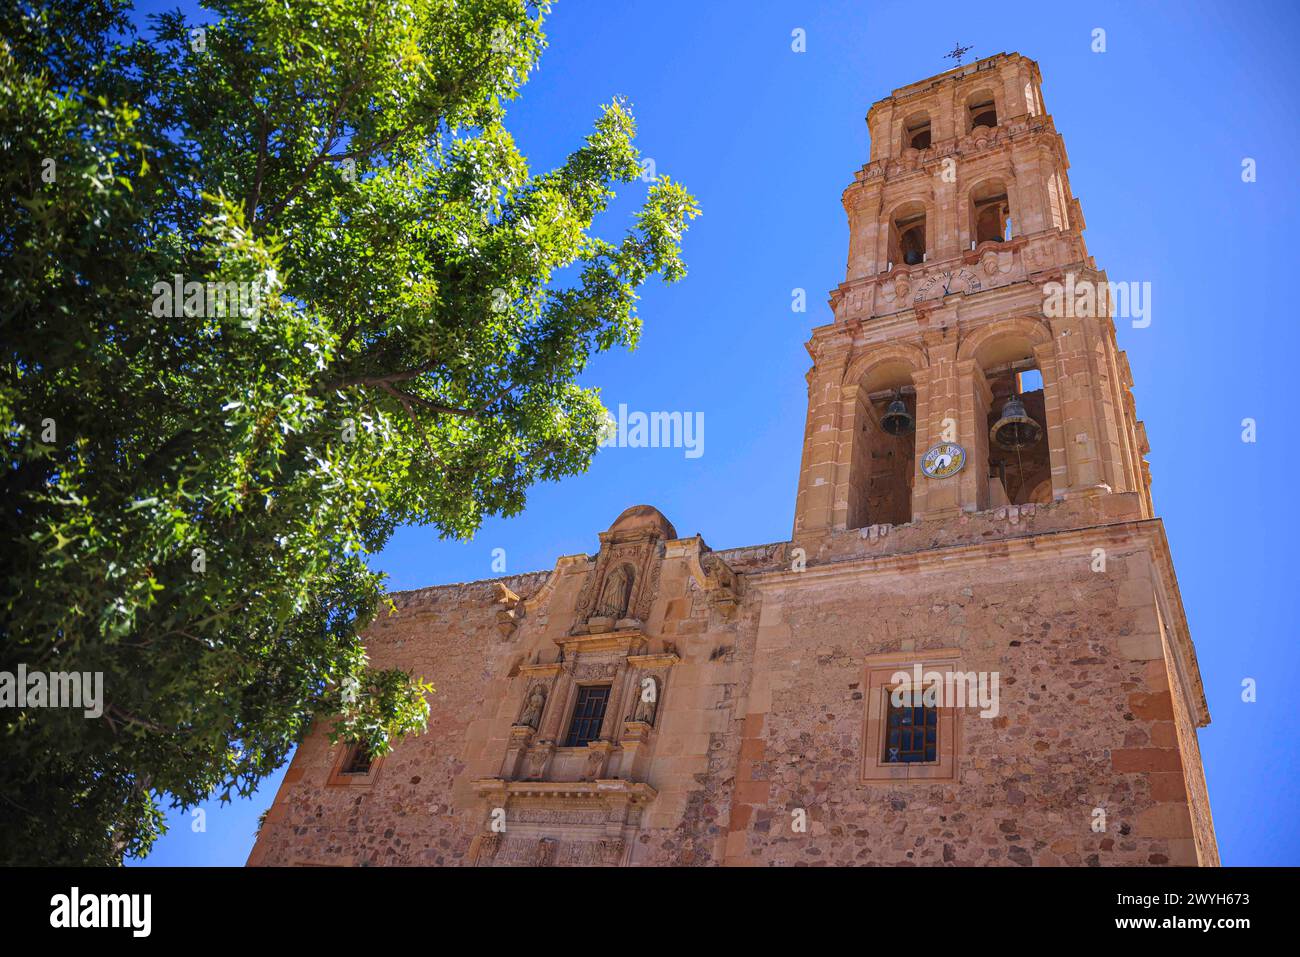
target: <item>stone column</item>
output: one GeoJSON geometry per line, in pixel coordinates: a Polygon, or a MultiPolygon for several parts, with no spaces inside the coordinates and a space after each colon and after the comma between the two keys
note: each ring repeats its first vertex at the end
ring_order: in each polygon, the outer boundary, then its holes
{"type": "Polygon", "coordinates": [[[1056,363],[1056,350],[1054,342],[1046,342],[1034,348],[1034,356],[1043,381],[1045,409],[1045,434],[1048,445],[1053,494],[1053,500],[1063,497],[1069,486],[1069,461],[1066,443],[1066,431],[1062,416],[1059,384],[1056,363]]]}
{"type": "Polygon", "coordinates": [[[923,386],[925,394],[924,410],[918,400],[916,484],[913,496],[913,512],[928,520],[957,513],[962,503],[957,479],[930,479],[920,473],[920,461],[929,447],[942,440],[946,424],[956,423],[960,442],[962,419],[961,401],[956,363],[957,344],[955,340],[929,343],[929,367],[917,374],[919,399],[923,386]]]}
{"type": "Polygon", "coordinates": [[[1049,319],[1055,346],[1056,389],[1066,452],[1067,481],[1064,492],[1067,497],[1109,491],[1102,449],[1100,426],[1096,414],[1092,355],[1086,320],[1068,317],[1049,319]]]}
{"type": "Polygon", "coordinates": [[[960,413],[958,421],[958,442],[966,449],[967,463],[962,472],[947,481],[957,483],[960,509],[967,512],[982,510],[989,507],[989,449],[988,418],[992,403],[992,394],[983,371],[973,358],[956,363],[960,405],[960,413]]]}

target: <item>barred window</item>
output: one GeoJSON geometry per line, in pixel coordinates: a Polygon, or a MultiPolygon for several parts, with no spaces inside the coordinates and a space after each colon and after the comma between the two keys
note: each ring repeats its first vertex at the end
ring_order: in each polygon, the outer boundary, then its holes
{"type": "Polygon", "coordinates": [[[903,692],[898,696],[902,704],[896,704],[893,689],[886,688],[886,719],[883,763],[908,763],[933,762],[937,760],[938,708],[924,704],[922,691],[903,692]]]}
{"type": "Polygon", "coordinates": [[[579,687],[577,700],[565,744],[566,747],[582,747],[599,736],[610,694],[610,685],[590,685],[579,687]]]}

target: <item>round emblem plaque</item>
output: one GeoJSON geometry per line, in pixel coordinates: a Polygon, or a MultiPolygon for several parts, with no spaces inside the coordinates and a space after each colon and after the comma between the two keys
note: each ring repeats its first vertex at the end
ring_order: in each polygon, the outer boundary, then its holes
{"type": "Polygon", "coordinates": [[[925,454],[921,463],[921,470],[925,476],[938,479],[950,477],[960,471],[966,463],[966,451],[961,445],[949,442],[942,442],[930,448],[925,454]]]}

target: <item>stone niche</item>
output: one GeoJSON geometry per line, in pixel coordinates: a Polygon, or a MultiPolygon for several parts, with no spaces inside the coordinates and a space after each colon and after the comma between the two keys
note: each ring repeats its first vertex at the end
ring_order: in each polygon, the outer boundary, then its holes
{"type": "Polygon", "coordinates": [[[593,570],[578,597],[572,634],[593,634],[625,629],[639,629],[648,618],[657,588],[665,542],[677,539],[676,532],[671,523],[656,509],[647,505],[638,505],[625,510],[607,531],[599,534],[601,546],[593,570]]]}

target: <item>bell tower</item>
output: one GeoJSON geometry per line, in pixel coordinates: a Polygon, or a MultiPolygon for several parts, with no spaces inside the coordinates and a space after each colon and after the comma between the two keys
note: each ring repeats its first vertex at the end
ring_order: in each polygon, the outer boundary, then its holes
{"type": "Polygon", "coordinates": [[[1070,189],[1066,148],[1044,106],[1038,64],[1018,54],[999,54],[895,90],[868,110],[871,156],[842,195],[850,237],[845,281],[830,294],[835,322],[815,329],[809,342],[808,411],[794,530],[796,541],[872,526],[941,521],[1008,506],[1043,505],[1085,497],[1125,494],[1141,518],[1152,517],[1145,433],[1135,414],[1128,361],[1117,345],[1107,279],[1087,253],[1081,207],[1070,189]]]}

